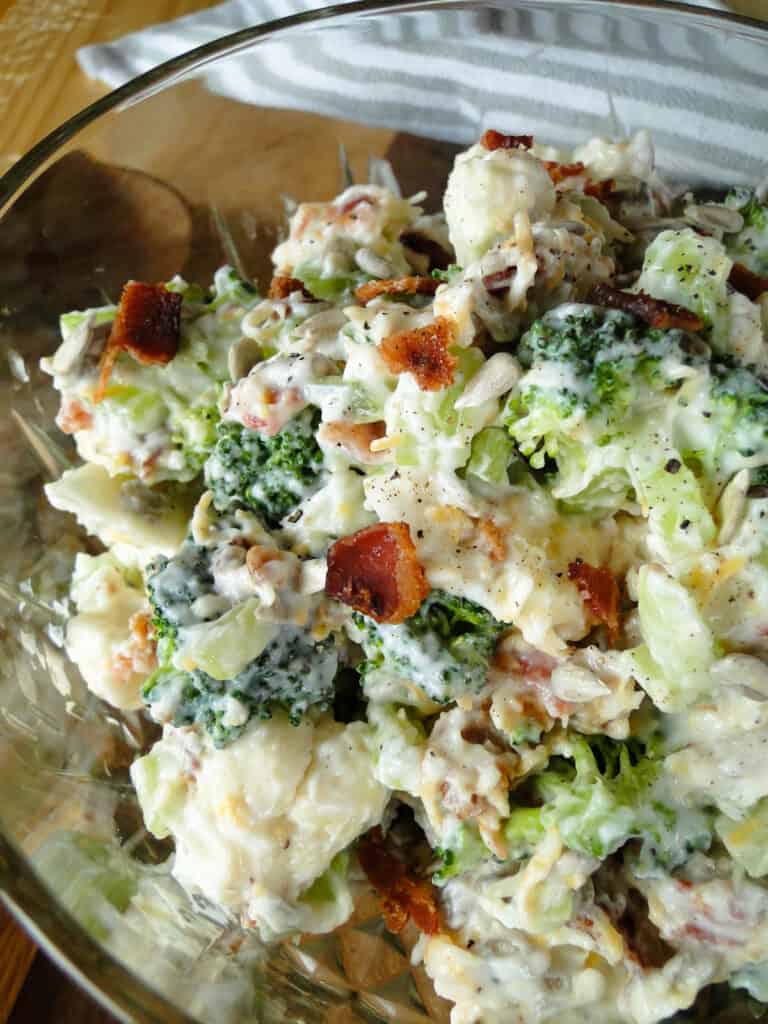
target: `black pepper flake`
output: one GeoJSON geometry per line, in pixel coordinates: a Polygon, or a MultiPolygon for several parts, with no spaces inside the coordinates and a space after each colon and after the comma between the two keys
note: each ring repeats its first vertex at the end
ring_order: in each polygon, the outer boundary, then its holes
{"type": "Polygon", "coordinates": [[[691,525],[691,524],[690,520],[686,519],[685,519],[681,521],[680,525],[680,529],[685,530],[691,525]]]}
{"type": "Polygon", "coordinates": [[[674,458],[670,458],[665,465],[665,471],[671,474],[675,474],[679,472],[682,467],[682,463],[678,459],[674,458]]]}

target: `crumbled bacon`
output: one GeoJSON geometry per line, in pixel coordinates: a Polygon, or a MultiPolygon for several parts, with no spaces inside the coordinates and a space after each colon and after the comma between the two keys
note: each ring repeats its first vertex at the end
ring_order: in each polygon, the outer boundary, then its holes
{"type": "Polygon", "coordinates": [[[482,541],[492,562],[503,562],[507,555],[507,549],[505,537],[503,532],[493,519],[489,517],[485,517],[480,520],[478,524],[478,530],[482,541]]]}
{"type": "Polygon", "coordinates": [[[439,390],[452,384],[457,361],[448,349],[452,339],[451,326],[445,317],[437,317],[434,322],[423,327],[398,332],[385,338],[379,346],[380,353],[389,370],[396,375],[405,372],[413,373],[420,389],[427,391],[439,390]]]}
{"type": "Polygon", "coordinates": [[[418,560],[407,523],[377,523],[337,541],[328,550],[325,593],[382,623],[399,623],[415,614],[430,590],[422,567],[418,560]]]}
{"type": "Polygon", "coordinates": [[[73,434],[81,430],[87,430],[92,426],[93,418],[90,412],[75,398],[67,397],[62,400],[61,408],[56,418],[57,425],[62,432],[68,434],[73,434]]]}
{"type": "Polygon", "coordinates": [[[616,191],[616,185],[614,179],[606,179],[596,182],[588,179],[584,186],[584,193],[601,201],[608,199],[616,191]]]}
{"type": "Polygon", "coordinates": [[[617,309],[635,315],[652,327],[661,329],[678,328],[693,332],[701,330],[704,322],[694,313],[680,306],[657,299],[643,292],[633,293],[620,290],[603,283],[598,283],[591,289],[586,302],[604,307],[617,309]]]}
{"type": "Polygon", "coordinates": [[[441,282],[433,278],[413,275],[400,278],[373,280],[360,285],[355,292],[355,296],[358,302],[364,306],[381,294],[434,294],[441,282]]]}
{"type": "Polygon", "coordinates": [[[603,567],[595,567],[579,559],[568,564],[568,576],[576,585],[582,598],[596,621],[606,624],[611,638],[615,638],[618,632],[619,620],[619,588],[616,578],[609,568],[603,567]]]}
{"type": "Polygon", "coordinates": [[[451,264],[451,254],[447,251],[435,240],[421,231],[410,229],[402,231],[399,237],[400,243],[406,248],[417,254],[426,256],[428,262],[427,269],[445,269],[451,264]]]}
{"type": "Polygon", "coordinates": [[[483,284],[489,294],[499,297],[505,294],[509,289],[512,279],[516,272],[516,268],[512,266],[500,270],[486,275],[482,279],[483,284]]]}
{"type": "MultiPolygon", "coordinates": [[[[555,161],[543,161],[553,183],[556,186],[573,177],[583,177],[586,173],[586,166],[580,162],[569,164],[562,164],[555,161]]],[[[615,189],[615,183],[613,179],[608,179],[596,182],[587,177],[583,186],[584,193],[600,200],[607,199],[615,189]]]]}
{"type": "Polygon", "coordinates": [[[291,277],[287,275],[274,275],[271,281],[268,292],[268,299],[279,300],[288,298],[293,292],[301,292],[305,298],[312,298],[311,293],[306,290],[302,281],[291,277]]]}
{"type": "Polygon", "coordinates": [[[427,935],[433,935],[439,931],[441,924],[433,886],[429,881],[416,879],[409,875],[406,865],[388,848],[381,829],[377,826],[364,836],[357,847],[357,856],[363,870],[382,901],[382,915],[388,929],[395,934],[400,933],[411,918],[420,930],[427,935]]]}
{"type": "Polygon", "coordinates": [[[320,442],[336,446],[343,449],[353,460],[364,464],[373,463],[379,461],[381,456],[369,449],[372,442],[386,436],[386,425],[384,421],[379,421],[368,423],[349,423],[345,421],[331,421],[321,425],[317,435],[320,442]]]}
{"type": "Polygon", "coordinates": [[[495,130],[490,129],[484,132],[479,143],[486,149],[492,151],[499,149],[521,149],[528,150],[532,147],[534,139],[533,135],[510,135],[499,132],[495,130]]]}
{"type": "Polygon", "coordinates": [[[377,205],[374,197],[367,195],[359,195],[347,200],[339,207],[339,211],[342,215],[346,215],[362,204],[367,204],[371,206],[377,205]]]}
{"type": "Polygon", "coordinates": [[[506,646],[502,643],[497,648],[492,660],[494,667],[501,671],[511,675],[519,676],[530,682],[539,682],[548,683],[557,664],[557,660],[551,656],[534,648],[523,650],[506,646]]]}
{"type": "Polygon", "coordinates": [[[568,178],[584,175],[586,169],[584,164],[580,162],[576,162],[571,164],[564,164],[554,161],[543,161],[545,167],[548,172],[553,184],[558,185],[568,178]]]}
{"type": "Polygon", "coordinates": [[[763,293],[768,292],[768,277],[756,274],[743,264],[735,261],[728,278],[729,283],[734,289],[753,301],[757,301],[763,293]]]}
{"type": "Polygon", "coordinates": [[[150,616],[145,612],[137,612],[129,619],[129,640],[112,658],[112,672],[119,681],[126,682],[137,674],[145,677],[157,667],[156,656],[156,640],[150,616]]]}
{"type": "Polygon", "coordinates": [[[179,348],[182,297],[179,293],[169,292],[163,284],[154,285],[132,281],[124,287],[111,332],[101,357],[99,379],[94,398],[95,402],[102,401],[115,362],[120,352],[127,351],[143,364],[166,364],[174,358],[179,348]]]}

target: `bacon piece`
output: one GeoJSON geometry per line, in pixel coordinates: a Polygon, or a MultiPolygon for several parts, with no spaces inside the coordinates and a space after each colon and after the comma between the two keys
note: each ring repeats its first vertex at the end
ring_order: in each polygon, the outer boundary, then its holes
{"type": "Polygon", "coordinates": [[[429,881],[416,879],[410,876],[406,866],[387,846],[380,827],[375,827],[363,837],[357,847],[358,860],[367,877],[382,900],[382,915],[387,928],[395,934],[400,933],[411,917],[420,930],[427,935],[433,935],[439,931],[441,924],[434,888],[429,881]]]}
{"type": "Polygon", "coordinates": [[[492,151],[499,149],[521,149],[528,150],[532,147],[534,139],[533,135],[510,135],[502,133],[492,129],[485,131],[479,143],[486,149],[492,151]]]}
{"type": "Polygon", "coordinates": [[[426,256],[428,260],[428,270],[445,269],[451,264],[451,255],[435,240],[418,230],[405,230],[399,235],[399,240],[404,247],[417,254],[426,256]]]}
{"type": "Polygon", "coordinates": [[[615,190],[616,187],[614,179],[607,179],[597,182],[588,179],[584,186],[584,193],[601,201],[608,199],[615,190]]]}
{"type": "Polygon", "coordinates": [[[728,281],[733,288],[753,301],[757,301],[763,293],[768,292],[768,277],[756,274],[743,264],[735,261],[729,275],[728,281]]]}
{"type": "Polygon", "coordinates": [[[504,561],[507,555],[507,547],[504,533],[494,520],[490,517],[484,517],[478,521],[478,531],[484,546],[488,552],[491,561],[496,562],[500,562],[504,561]]]}
{"type": "Polygon", "coordinates": [[[568,178],[583,175],[586,170],[585,166],[582,162],[577,162],[570,164],[564,164],[554,161],[542,161],[554,185],[558,185],[568,178]]]}
{"type": "Polygon", "coordinates": [[[486,275],[482,279],[483,284],[489,294],[499,297],[503,296],[509,290],[512,279],[516,273],[516,268],[512,266],[500,270],[486,275]]]}
{"type": "Polygon", "coordinates": [[[583,600],[594,618],[608,627],[609,636],[613,639],[617,636],[619,624],[619,588],[615,575],[607,567],[595,567],[579,559],[568,564],[568,576],[576,585],[583,600]]]}
{"type": "Polygon", "coordinates": [[[378,296],[384,294],[434,294],[441,282],[433,278],[413,275],[400,278],[390,279],[373,280],[359,286],[355,291],[355,296],[358,302],[364,306],[378,296]]]}
{"type": "Polygon", "coordinates": [[[93,418],[90,412],[75,398],[68,397],[63,399],[56,421],[57,425],[62,432],[68,434],[73,434],[81,430],[87,430],[92,426],[93,418]]]}
{"type": "Polygon", "coordinates": [[[377,523],[337,541],[328,550],[325,593],[381,623],[401,623],[416,612],[429,592],[430,588],[416,554],[407,523],[377,523]]]}
{"type": "Polygon", "coordinates": [[[156,654],[156,640],[150,616],[145,612],[137,612],[129,620],[129,639],[112,658],[111,667],[115,678],[123,683],[138,675],[145,677],[157,667],[156,654]]]}
{"type": "Polygon", "coordinates": [[[693,332],[701,330],[704,325],[702,320],[694,313],[680,306],[657,299],[643,292],[633,293],[616,289],[604,283],[598,283],[591,290],[587,298],[588,303],[616,309],[633,314],[654,328],[678,328],[693,332]]]}
{"type": "Polygon", "coordinates": [[[338,208],[341,215],[346,215],[362,204],[367,204],[371,206],[375,206],[376,202],[375,198],[369,195],[360,195],[347,200],[343,205],[338,208]]]}
{"type": "Polygon", "coordinates": [[[275,300],[280,300],[288,298],[293,292],[301,292],[307,298],[311,299],[312,295],[304,286],[302,281],[286,275],[276,275],[271,279],[267,298],[275,300]]]}
{"type": "MultiPolygon", "coordinates": [[[[584,164],[580,162],[569,164],[563,164],[553,161],[543,161],[552,181],[555,186],[572,177],[585,176],[586,168],[584,164]]],[[[608,198],[615,188],[615,181],[611,179],[595,182],[587,177],[583,188],[584,194],[592,196],[600,200],[608,198]]]]}
{"type": "Polygon", "coordinates": [[[99,379],[93,401],[102,401],[115,361],[121,351],[126,351],[143,364],[168,364],[177,354],[180,341],[180,326],[182,298],[180,294],[168,291],[163,284],[154,285],[132,281],[126,284],[123,290],[114,323],[101,358],[99,379]]]}
{"type": "Polygon", "coordinates": [[[457,360],[448,350],[452,339],[452,332],[448,319],[439,316],[433,323],[420,328],[398,332],[385,338],[379,346],[380,353],[389,370],[395,374],[410,372],[414,375],[420,389],[427,391],[437,391],[452,384],[457,360]]]}
{"type": "Polygon", "coordinates": [[[356,461],[365,464],[374,463],[380,460],[380,456],[370,450],[370,443],[385,436],[386,432],[386,425],[384,421],[379,421],[368,423],[349,423],[345,421],[334,421],[321,424],[317,437],[319,441],[342,448],[348,455],[356,461]]]}

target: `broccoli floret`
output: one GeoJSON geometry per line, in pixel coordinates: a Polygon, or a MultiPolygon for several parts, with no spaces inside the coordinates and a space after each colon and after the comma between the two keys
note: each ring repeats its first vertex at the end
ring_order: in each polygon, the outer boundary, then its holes
{"type": "Polygon", "coordinates": [[[676,440],[686,461],[716,485],[710,489],[714,495],[739,469],[752,469],[762,461],[768,464],[768,391],[760,378],[749,370],[735,365],[719,362],[710,366],[708,373],[694,387],[694,382],[688,383],[684,403],[680,401],[675,422],[676,440]]]}
{"type": "Polygon", "coordinates": [[[768,391],[762,381],[753,373],[746,369],[717,365],[712,368],[711,388],[712,406],[719,418],[723,434],[729,436],[732,447],[737,448],[740,454],[749,457],[765,446],[768,439],[768,391]]]}
{"type": "Polygon", "coordinates": [[[196,474],[200,472],[217,439],[217,426],[221,417],[217,406],[201,404],[177,410],[175,429],[171,439],[183,453],[189,467],[194,468],[196,474]]]}
{"type": "Polygon", "coordinates": [[[754,192],[745,206],[741,207],[739,211],[744,219],[745,226],[758,228],[762,231],[768,229],[768,206],[760,203],[754,192]]]}
{"type": "MultiPolygon", "coordinates": [[[[600,736],[571,738],[570,749],[551,758],[546,769],[530,777],[518,793],[519,803],[502,825],[509,859],[528,858],[549,830],[556,827],[565,846],[589,856],[604,858],[633,838],[640,841],[639,850],[633,854],[640,874],[671,870],[683,863],[694,850],[708,848],[713,838],[713,814],[679,806],[659,786],[663,763],[655,758],[655,750],[637,740],[622,742],[600,736]]],[[[451,877],[472,869],[491,857],[474,826],[464,823],[446,846],[435,851],[443,863],[434,877],[435,884],[443,884],[451,877]]]]}
{"type": "Polygon", "coordinates": [[[603,859],[634,837],[642,842],[638,859],[644,871],[655,870],[657,864],[670,871],[684,862],[694,849],[707,849],[712,839],[713,817],[710,813],[677,806],[659,787],[662,763],[651,756],[638,741],[618,742],[603,736],[574,738],[569,755],[552,757],[546,769],[531,778],[527,796],[539,806],[516,808],[505,825],[505,832],[512,851],[520,844],[523,856],[552,826],[557,828],[566,847],[603,859]]]}
{"type": "Polygon", "coordinates": [[[422,688],[429,698],[440,703],[448,703],[463,693],[479,691],[486,682],[489,663],[500,634],[506,627],[477,603],[435,589],[428,597],[414,616],[399,625],[382,625],[358,613],[354,618],[367,659],[360,670],[364,679],[382,673],[403,678],[422,688]]]}
{"type": "Polygon", "coordinates": [[[283,626],[264,651],[231,680],[218,680],[198,669],[191,672],[180,671],[168,665],[156,671],[143,688],[143,700],[150,706],[162,704],[164,717],[170,712],[174,726],[197,724],[210,735],[217,747],[225,746],[240,736],[252,718],[270,718],[275,708],[283,708],[296,725],[311,705],[327,711],[334,694],[334,680],[338,665],[337,648],[332,637],[315,643],[307,631],[294,626],[283,626]]]}
{"type": "Polygon", "coordinates": [[[214,579],[211,570],[212,549],[186,541],[172,559],[161,556],[147,566],[147,594],[153,610],[152,626],[159,643],[158,656],[161,665],[169,659],[175,647],[179,628],[198,624],[210,620],[211,616],[201,616],[194,603],[199,599],[215,593],[214,579]]]}
{"type": "MultiPolygon", "coordinates": [[[[698,501],[696,480],[682,463],[675,433],[669,425],[686,405],[678,396],[692,377],[707,380],[708,350],[680,330],[651,330],[626,313],[590,307],[565,306],[546,315],[527,332],[520,345],[520,359],[529,368],[510,396],[505,411],[507,429],[534,470],[540,470],[554,460],[558,472],[546,480],[554,496],[571,509],[604,513],[630,507],[638,500],[650,507],[654,505],[644,488],[671,462],[680,461],[682,472],[674,479],[676,493],[685,489],[694,505],[698,501]]],[[[683,447],[696,448],[695,437],[683,447]]]]}
{"type": "Polygon", "coordinates": [[[744,220],[744,226],[739,232],[726,236],[724,241],[729,254],[733,259],[742,263],[755,273],[762,275],[768,274],[768,203],[761,203],[754,192],[749,190],[739,190],[729,194],[725,201],[727,206],[738,210],[744,220]]]}
{"type": "Polygon", "coordinates": [[[324,459],[315,437],[320,415],[317,410],[307,409],[291,420],[276,436],[267,438],[236,423],[222,422],[218,428],[218,440],[205,465],[206,486],[213,492],[213,504],[220,511],[242,506],[255,511],[269,527],[276,527],[304,498],[318,487],[324,459]]]}
{"type": "MultiPolygon", "coordinates": [[[[679,330],[660,330],[646,327],[629,314],[593,307],[580,307],[577,312],[562,313],[556,310],[535,322],[521,340],[517,356],[527,369],[542,364],[553,364],[565,383],[554,390],[566,416],[582,408],[587,415],[605,414],[608,408],[619,414],[625,410],[641,387],[660,391],[670,383],[669,371],[682,365],[696,365],[707,361],[705,357],[689,345],[685,334],[679,330]]],[[[538,384],[537,393],[550,390],[538,384]]]]}

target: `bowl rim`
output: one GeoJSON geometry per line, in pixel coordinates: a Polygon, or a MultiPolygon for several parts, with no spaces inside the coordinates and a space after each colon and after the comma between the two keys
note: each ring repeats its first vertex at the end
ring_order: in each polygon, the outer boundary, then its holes
{"type": "Polygon", "coordinates": [[[157,989],[143,980],[135,971],[91,936],[42,879],[22,851],[0,829],[0,902],[31,937],[40,950],[71,980],[118,1020],[129,1024],[197,1024],[193,1017],[176,1007],[157,989]],[[111,983],[108,991],[105,983],[108,976],[111,983]]]}
{"type": "Polygon", "coordinates": [[[157,65],[83,108],[41,139],[0,177],[0,218],[50,157],[79,132],[108,112],[127,108],[187,77],[221,56],[234,54],[267,37],[273,38],[287,31],[329,21],[357,20],[365,16],[377,16],[391,12],[404,13],[478,5],[534,9],[540,6],[559,6],[573,10],[637,13],[652,11],[665,17],[672,15],[689,16],[704,25],[742,28],[763,37],[768,44],[768,23],[732,12],[703,7],[679,0],[355,0],[350,3],[339,3],[270,20],[211,40],[157,65]]]}
{"type": "MultiPolygon", "coordinates": [[[[525,10],[562,7],[572,12],[602,12],[611,17],[652,12],[673,20],[688,19],[708,28],[745,29],[749,36],[768,43],[768,23],[727,11],[708,8],[677,0],[357,0],[304,11],[232,32],[200,45],[155,66],[81,109],[36,143],[0,177],[0,220],[51,157],[76,135],[109,111],[126,109],[185,78],[219,58],[249,49],[253,44],[304,28],[328,22],[341,26],[364,18],[454,8],[491,7],[525,10]]],[[[0,819],[0,904],[4,905],[52,960],[118,1020],[145,1024],[196,1024],[194,1019],[89,934],[49,888],[13,839],[4,833],[0,819]],[[108,991],[104,983],[107,973],[113,982],[108,991]]]]}

